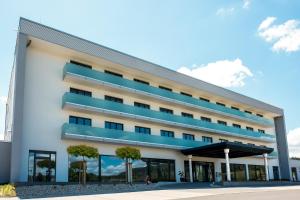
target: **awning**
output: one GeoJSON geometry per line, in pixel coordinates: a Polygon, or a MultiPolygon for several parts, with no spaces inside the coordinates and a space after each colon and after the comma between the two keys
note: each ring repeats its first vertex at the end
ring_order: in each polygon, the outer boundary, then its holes
{"type": "Polygon", "coordinates": [[[220,158],[224,158],[225,154],[224,153],[224,149],[229,149],[229,157],[231,158],[246,157],[258,155],[261,155],[265,153],[269,154],[269,153],[273,152],[273,148],[266,147],[253,145],[249,144],[242,144],[234,142],[223,142],[219,143],[216,143],[203,146],[197,147],[181,150],[181,152],[185,155],[190,155],[202,157],[220,158]]]}

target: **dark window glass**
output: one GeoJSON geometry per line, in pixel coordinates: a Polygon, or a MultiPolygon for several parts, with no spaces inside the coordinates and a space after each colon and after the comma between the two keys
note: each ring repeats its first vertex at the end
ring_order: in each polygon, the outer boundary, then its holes
{"type": "Polygon", "coordinates": [[[124,160],[115,156],[103,155],[101,155],[100,158],[100,174],[101,182],[109,183],[126,182],[126,165],[124,160]]]}
{"type": "Polygon", "coordinates": [[[134,79],[136,78],[132,79],[136,82],[138,82],[144,84],[149,85],[149,82],[144,81],[139,79],[134,79]]]}
{"type": "Polygon", "coordinates": [[[148,134],[150,135],[151,133],[151,129],[146,127],[135,126],[135,132],[139,133],[148,134]]]}
{"type": "Polygon", "coordinates": [[[237,128],[241,128],[241,125],[237,124],[233,124],[233,127],[237,128]]]}
{"type": "Polygon", "coordinates": [[[168,137],[174,137],[174,132],[173,131],[161,130],[160,133],[161,131],[161,136],[168,137]]]}
{"type": "Polygon", "coordinates": [[[251,127],[246,127],[246,130],[252,131],[255,130],[251,127]]]}
{"type": "Polygon", "coordinates": [[[118,73],[107,70],[104,70],[105,73],[115,76],[119,77],[123,77],[123,75],[118,73]]]}
{"type": "Polygon", "coordinates": [[[123,124],[119,123],[112,122],[106,121],[105,122],[105,128],[109,129],[122,130],[123,130],[123,124]]]}
{"type": "Polygon", "coordinates": [[[219,139],[220,142],[228,142],[228,140],[226,139],[219,139]]]}
{"type": "Polygon", "coordinates": [[[202,141],[205,142],[209,143],[213,143],[213,138],[212,137],[202,136],[202,141]]]}
{"type": "Polygon", "coordinates": [[[227,122],[219,120],[218,119],[217,123],[225,126],[227,125],[227,122]]]}
{"type": "Polygon", "coordinates": [[[261,133],[265,133],[265,131],[260,129],[258,129],[258,132],[261,133]]]}
{"type": "Polygon", "coordinates": [[[199,97],[199,99],[206,102],[210,102],[210,100],[202,97],[199,97]]]}
{"type": "Polygon", "coordinates": [[[255,144],[251,143],[246,143],[251,146],[255,146],[255,144]]]}
{"type": "Polygon", "coordinates": [[[241,110],[239,108],[232,106],[231,108],[235,110],[241,110]]]}
{"type": "Polygon", "coordinates": [[[266,180],[265,170],[263,165],[248,165],[249,175],[249,180],[252,181],[261,181],[266,180]]]}
{"type": "Polygon", "coordinates": [[[110,101],[116,102],[119,103],[123,103],[123,99],[119,98],[106,95],[105,96],[105,100],[110,101]]]}
{"type": "Polygon", "coordinates": [[[255,114],[259,117],[265,117],[261,114],[255,114]]]}
{"type": "Polygon", "coordinates": [[[183,112],[181,113],[183,117],[193,118],[193,114],[183,112]]]}
{"type": "Polygon", "coordinates": [[[134,106],[147,109],[150,109],[150,105],[138,102],[134,102],[134,106]]]}
{"type": "Polygon", "coordinates": [[[56,152],[44,151],[39,151],[31,150],[29,151],[28,164],[28,182],[55,182],[56,180],[56,152]]]}
{"type": "Polygon", "coordinates": [[[69,116],[69,123],[72,124],[76,124],[90,126],[92,125],[91,119],[87,118],[80,117],[74,116],[69,116]]]}
{"type": "Polygon", "coordinates": [[[159,88],[164,90],[171,91],[173,90],[170,88],[168,88],[163,86],[159,86],[159,88]]]}
{"type": "Polygon", "coordinates": [[[201,119],[202,121],[211,122],[211,118],[203,117],[201,117],[201,119]]]}
{"type": "Polygon", "coordinates": [[[240,144],[244,144],[242,142],[238,141],[234,141],[234,142],[240,144]]]}
{"type": "Polygon", "coordinates": [[[92,69],[92,66],[87,64],[82,63],[72,60],[71,59],[70,63],[78,65],[82,67],[83,67],[87,68],[92,69]]]}
{"type": "Polygon", "coordinates": [[[78,89],[74,88],[70,88],[70,92],[73,93],[85,96],[87,96],[91,97],[92,95],[92,93],[88,91],[78,89]]]}
{"type": "Polygon", "coordinates": [[[252,112],[250,111],[245,110],[245,113],[252,114],[252,112]]]}
{"type": "MultiPolygon", "coordinates": [[[[243,164],[230,164],[231,178],[232,181],[246,181],[246,166],[243,164]]],[[[227,180],[226,171],[226,165],[225,163],[221,163],[222,180],[225,181],[227,180]]]]}
{"type": "Polygon", "coordinates": [[[192,97],[192,95],[184,92],[180,92],[180,94],[190,97],[192,97]]]}
{"type": "Polygon", "coordinates": [[[195,136],[191,134],[183,133],[183,139],[188,140],[195,140],[195,136]]]}
{"type": "Polygon", "coordinates": [[[225,104],[219,102],[215,102],[217,103],[215,104],[225,107],[225,104]]]}
{"type": "Polygon", "coordinates": [[[160,112],[168,113],[169,114],[173,114],[173,110],[161,107],[160,108],[160,112]]]}

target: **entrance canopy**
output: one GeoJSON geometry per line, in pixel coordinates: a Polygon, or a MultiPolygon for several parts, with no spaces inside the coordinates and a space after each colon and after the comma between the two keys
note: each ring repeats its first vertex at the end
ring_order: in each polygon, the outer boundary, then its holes
{"type": "Polygon", "coordinates": [[[272,152],[274,148],[270,148],[261,146],[257,146],[249,144],[243,144],[235,142],[223,142],[219,143],[216,143],[198,147],[181,150],[181,152],[185,155],[189,155],[203,157],[220,158],[224,158],[224,149],[230,149],[230,153],[229,154],[230,158],[247,157],[249,156],[262,155],[266,153],[268,154],[272,152]]]}

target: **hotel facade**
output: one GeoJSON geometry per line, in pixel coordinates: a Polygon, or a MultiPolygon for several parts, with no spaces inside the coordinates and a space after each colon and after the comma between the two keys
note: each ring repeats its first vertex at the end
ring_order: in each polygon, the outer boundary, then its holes
{"type": "Polygon", "coordinates": [[[210,182],[229,181],[263,181],[284,179],[291,180],[284,114],[282,109],[257,100],[193,78],[149,62],[94,43],[26,19],[20,18],[14,61],[8,97],[5,130],[5,139],[12,142],[1,143],[3,161],[8,166],[1,169],[2,179],[11,182],[28,182],[32,183],[49,182],[78,182],[79,173],[75,162],[79,159],[68,155],[67,148],[71,145],[83,144],[97,148],[100,154],[99,158],[87,159],[87,182],[125,182],[125,162],[115,156],[116,147],[133,146],[140,150],[143,159],[133,161],[133,182],[143,182],[147,175],[155,182],[168,181],[210,182]]]}

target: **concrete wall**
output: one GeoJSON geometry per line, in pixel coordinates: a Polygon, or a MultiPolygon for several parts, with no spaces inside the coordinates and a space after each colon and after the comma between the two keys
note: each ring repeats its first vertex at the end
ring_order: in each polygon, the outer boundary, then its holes
{"type": "Polygon", "coordinates": [[[0,168],[0,183],[4,183],[9,182],[10,178],[10,167],[11,149],[11,144],[10,142],[0,141],[0,163],[1,161],[0,168]]]}

